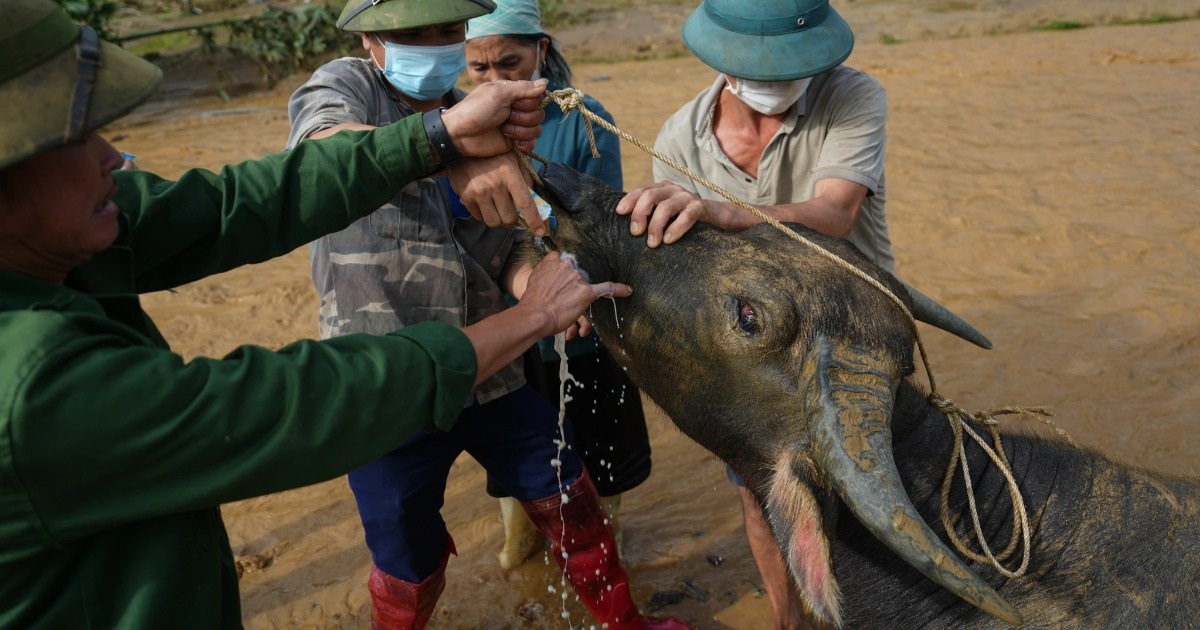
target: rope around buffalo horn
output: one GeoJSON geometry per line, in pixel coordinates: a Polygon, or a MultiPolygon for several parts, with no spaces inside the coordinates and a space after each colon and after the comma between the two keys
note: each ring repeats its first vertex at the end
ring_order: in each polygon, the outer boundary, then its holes
{"type": "MultiPolygon", "coordinates": [[[[929,360],[915,320],[907,306],[889,289],[869,275],[710,181],[664,155],[590,111],[583,103],[583,93],[573,87],[548,92],[539,107],[543,108],[554,101],[566,115],[577,110],[583,115],[593,158],[600,158],[596,147],[592,123],[597,124],[738,206],[865,281],[888,297],[909,320],[930,385],[929,401],[946,416],[954,434],[954,446],[942,490],[941,513],[942,522],[952,543],[964,556],[980,562],[988,562],[1001,574],[1011,578],[1023,575],[1029,564],[1031,535],[1029,520],[1020,491],[1000,441],[995,416],[1010,414],[1028,415],[1036,418],[1070,441],[1069,435],[1047,418],[1053,414],[1040,407],[1007,407],[971,415],[939,394],[929,360]],[[1013,536],[1008,546],[998,557],[992,554],[982,533],[966,460],[963,435],[964,431],[982,448],[1005,477],[1014,508],[1013,517],[1014,523],[1013,536]],[[957,461],[961,462],[976,537],[985,555],[981,555],[971,550],[950,525],[948,502],[949,485],[957,461]],[[1014,551],[1018,538],[1018,529],[1024,550],[1022,564],[1013,572],[1000,563],[1014,551]],[[992,433],[997,449],[993,451],[968,423],[983,424],[992,433]]],[[[527,157],[522,162],[537,180],[527,157]]]]}

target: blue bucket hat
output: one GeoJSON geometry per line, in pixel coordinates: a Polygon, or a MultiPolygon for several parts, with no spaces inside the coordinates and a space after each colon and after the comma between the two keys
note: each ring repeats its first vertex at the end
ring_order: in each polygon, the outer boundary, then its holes
{"type": "Polygon", "coordinates": [[[755,81],[786,81],[810,77],[835,67],[847,59],[853,48],[853,34],[846,22],[829,4],[828,0],[704,0],[685,22],[682,33],[685,44],[705,64],[724,74],[755,81]]]}

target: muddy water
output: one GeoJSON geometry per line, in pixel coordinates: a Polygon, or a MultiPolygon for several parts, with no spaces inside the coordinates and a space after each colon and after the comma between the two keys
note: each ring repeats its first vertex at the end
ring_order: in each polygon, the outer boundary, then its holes
{"type": "MultiPolygon", "coordinates": [[[[889,92],[888,209],[900,276],[972,321],[994,341],[995,350],[983,351],[923,327],[940,392],[971,409],[1013,404],[1046,405],[1076,441],[1135,464],[1194,475],[1200,444],[1197,336],[1200,164],[1200,22],[1154,25],[902,44],[861,43],[849,62],[878,76],[889,92]]],[[[692,594],[658,612],[687,618],[702,628],[766,629],[770,618],[740,531],[740,507],[716,460],[682,436],[660,414],[651,414],[655,474],[624,500],[625,555],[639,603],[661,590],[692,594]]],[[[223,508],[234,549],[244,560],[243,607],[247,627],[363,627],[368,599],[363,585],[370,565],[350,493],[341,479],[304,489],[245,501],[223,508]]],[[[478,466],[464,458],[453,471],[444,513],[459,548],[432,628],[563,628],[557,573],[541,558],[505,575],[495,565],[501,525],[478,466]]],[[[178,351],[187,356],[223,353],[244,342],[274,346],[315,334],[315,302],[303,249],[283,258],[145,299],[148,307],[178,351]]],[[[288,86],[228,104],[203,99],[152,105],[119,129],[121,149],[138,155],[142,167],[171,176],[192,165],[213,167],[275,150],[285,141],[288,86]]],[[[624,128],[649,141],[667,114],[710,82],[711,73],[692,59],[576,67],[583,89],[601,100],[624,128]]],[[[649,180],[649,158],[626,146],[623,158],[630,186],[649,180]]],[[[566,604],[577,628],[588,619],[570,596],[566,604]]]]}

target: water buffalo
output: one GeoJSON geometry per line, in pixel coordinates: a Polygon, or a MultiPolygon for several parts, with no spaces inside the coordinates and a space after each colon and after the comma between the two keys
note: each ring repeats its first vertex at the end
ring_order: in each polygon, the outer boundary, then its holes
{"type": "MultiPolygon", "coordinates": [[[[962,560],[949,549],[939,515],[940,488],[951,453],[952,433],[945,417],[908,378],[914,371],[914,335],[908,319],[881,291],[766,224],[734,234],[700,224],[675,244],[651,250],[628,232],[628,220],[612,211],[623,193],[553,162],[540,169],[539,193],[551,203],[557,223],[552,245],[573,255],[593,281],[615,280],[633,285],[634,295],[611,306],[597,302],[591,314],[595,329],[635,382],[684,433],[725,461],[748,482],[766,515],[810,612],[831,626],[855,628],[1004,628],[1011,624],[1034,628],[1196,628],[1200,613],[1200,482],[1130,468],[1057,440],[1005,432],[1002,439],[1028,512],[1033,535],[1029,568],[1024,577],[1006,578],[987,565],[962,560]]],[[[1013,528],[1013,509],[1003,477],[976,446],[966,448],[983,531],[993,549],[1005,547],[1013,528]]],[[[860,268],[909,303],[906,286],[868,261],[848,242],[793,225],[789,227],[860,268]]],[[[949,496],[949,513],[963,539],[971,525],[962,479],[949,496]]]]}

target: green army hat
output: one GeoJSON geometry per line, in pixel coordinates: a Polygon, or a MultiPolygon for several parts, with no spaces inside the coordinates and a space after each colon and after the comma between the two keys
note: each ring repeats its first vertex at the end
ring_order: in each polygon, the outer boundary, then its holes
{"type": "Polygon", "coordinates": [[[149,96],[161,81],[162,73],[158,67],[114,45],[100,40],[91,28],[78,26],[53,0],[0,0],[0,10],[6,18],[0,23],[0,168],[4,168],[40,152],[78,139],[127,113],[149,96]]]}
{"type": "Polygon", "coordinates": [[[410,29],[439,24],[463,22],[469,19],[490,13],[495,10],[496,4],[491,0],[348,0],[337,22],[338,28],[350,32],[371,32],[410,29]]]}
{"type": "Polygon", "coordinates": [[[849,57],[855,43],[852,31],[844,20],[830,5],[828,0],[704,0],[685,22],[682,33],[685,44],[705,64],[724,74],[755,81],[786,81],[810,77],[835,67],[849,57]]]}

